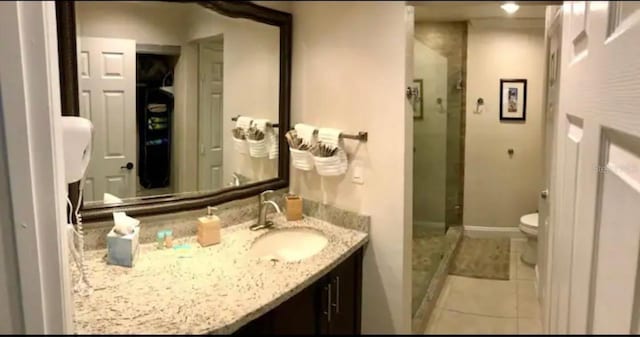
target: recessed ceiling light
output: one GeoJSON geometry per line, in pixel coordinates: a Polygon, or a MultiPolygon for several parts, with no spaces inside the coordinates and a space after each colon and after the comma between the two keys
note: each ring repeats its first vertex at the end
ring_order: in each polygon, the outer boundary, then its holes
{"type": "Polygon", "coordinates": [[[513,14],[514,13],[518,10],[520,6],[514,2],[507,2],[502,5],[501,6],[502,9],[509,14],[513,14]]]}

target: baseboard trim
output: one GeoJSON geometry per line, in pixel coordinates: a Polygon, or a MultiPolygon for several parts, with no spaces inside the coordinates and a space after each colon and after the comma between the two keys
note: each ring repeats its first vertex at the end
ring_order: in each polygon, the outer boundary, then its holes
{"type": "Polygon", "coordinates": [[[422,227],[434,229],[444,229],[445,225],[445,223],[444,222],[424,221],[414,221],[414,225],[418,227],[422,227]]]}
{"type": "Polygon", "coordinates": [[[518,238],[525,239],[526,237],[519,229],[518,227],[500,227],[478,226],[472,226],[464,225],[464,234],[470,237],[476,237],[480,238],[485,237],[499,237],[518,238]]]}

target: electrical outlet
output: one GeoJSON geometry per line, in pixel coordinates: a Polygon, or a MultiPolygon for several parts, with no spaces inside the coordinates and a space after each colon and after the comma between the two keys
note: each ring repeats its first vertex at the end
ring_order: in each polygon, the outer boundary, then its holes
{"type": "Polygon", "coordinates": [[[353,164],[352,177],[352,182],[356,184],[364,184],[364,170],[363,166],[361,162],[354,162],[353,164]]]}

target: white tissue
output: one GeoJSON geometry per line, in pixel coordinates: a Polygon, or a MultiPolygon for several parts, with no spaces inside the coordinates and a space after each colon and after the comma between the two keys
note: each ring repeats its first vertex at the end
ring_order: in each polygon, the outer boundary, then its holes
{"type": "Polygon", "coordinates": [[[299,123],[294,126],[298,137],[300,137],[303,141],[305,143],[309,145],[312,144],[313,138],[313,134],[316,128],[314,126],[301,123],[299,123]]]}
{"type": "Polygon", "coordinates": [[[342,132],[342,130],[331,128],[320,128],[318,132],[318,141],[333,148],[338,147],[340,140],[340,135],[342,132]]]}
{"type": "Polygon", "coordinates": [[[253,119],[249,117],[243,116],[238,116],[236,123],[236,127],[243,128],[241,129],[248,130],[251,125],[253,121],[253,119]]]}
{"type": "Polygon", "coordinates": [[[128,216],[123,212],[113,212],[114,226],[113,231],[120,235],[128,235],[134,233],[135,227],[139,226],[140,222],[139,220],[128,216]]]}
{"type": "Polygon", "coordinates": [[[103,203],[106,204],[113,204],[122,203],[123,201],[122,199],[112,194],[108,193],[104,193],[103,196],[103,203]]]}

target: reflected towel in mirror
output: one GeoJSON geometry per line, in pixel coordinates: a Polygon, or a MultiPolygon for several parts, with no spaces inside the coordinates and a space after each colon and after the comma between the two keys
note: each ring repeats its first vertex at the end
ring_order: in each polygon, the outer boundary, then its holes
{"type": "Polygon", "coordinates": [[[267,119],[253,119],[253,125],[258,129],[264,132],[265,136],[265,139],[267,143],[268,157],[270,159],[276,159],[278,156],[278,139],[276,131],[270,126],[273,123],[267,119]]]}
{"type": "Polygon", "coordinates": [[[241,129],[248,130],[252,123],[253,123],[253,119],[249,117],[243,116],[238,116],[236,123],[236,127],[243,128],[241,129]]]}

